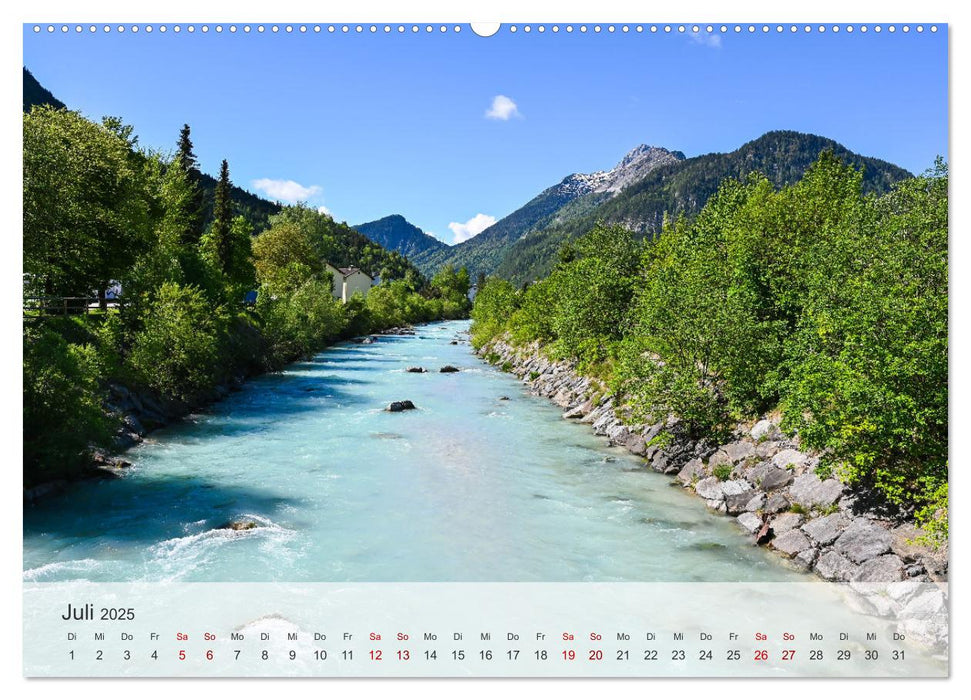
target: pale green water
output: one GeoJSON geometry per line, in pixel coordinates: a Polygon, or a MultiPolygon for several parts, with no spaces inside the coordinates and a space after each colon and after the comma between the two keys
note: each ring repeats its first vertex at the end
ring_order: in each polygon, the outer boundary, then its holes
{"type": "Polygon", "coordinates": [[[561,420],[559,409],[526,394],[520,382],[475,358],[468,345],[448,343],[468,322],[448,322],[419,328],[416,337],[386,337],[371,345],[342,344],[280,374],[257,379],[207,413],[156,433],[126,456],[136,464],[122,480],[85,484],[24,511],[24,579],[34,581],[88,580],[285,581],[771,581],[807,580],[746,540],[731,519],[707,513],[703,502],[674,487],[670,478],[650,472],[622,450],[610,449],[585,426],[561,420]],[[265,526],[236,534],[218,528],[232,519],[253,519],[265,526]],[[387,402],[410,398],[420,410],[394,414],[382,411],[387,402]],[[416,363],[432,371],[411,375],[403,369],[416,363]],[[437,373],[444,363],[461,367],[458,374],[437,373]]]}

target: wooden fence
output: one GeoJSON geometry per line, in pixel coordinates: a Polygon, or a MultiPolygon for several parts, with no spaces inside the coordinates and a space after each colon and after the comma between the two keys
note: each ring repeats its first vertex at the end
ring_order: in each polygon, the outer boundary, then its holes
{"type": "MultiPolygon", "coordinates": [[[[68,315],[84,315],[101,311],[98,297],[24,297],[23,310],[24,315],[43,316],[68,315]]],[[[116,300],[108,300],[108,307],[118,305],[116,300]]]]}

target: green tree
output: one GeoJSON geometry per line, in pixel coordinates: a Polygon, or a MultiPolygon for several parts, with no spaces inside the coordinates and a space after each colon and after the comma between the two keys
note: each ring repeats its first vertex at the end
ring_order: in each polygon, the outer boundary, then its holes
{"type": "Polygon", "coordinates": [[[432,296],[441,300],[441,307],[433,316],[449,319],[466,317],[471,306],[468,298],[469,284],[469,275],[465,266],[457,270],[451,264],[442,267],[430,282],[432,296]]]}
{"type": "Polygon", "coordinates": [[[323,274],[324,266],[306,230],[294,222],[285,220],[278,222],[255,238],[252,244],[255,268],[258,281],[272,293],[277,292],[292,291],[309,279],[323,274]]]}
{"type": "Polygon", "coordinates": [[[52,479],[69,477],[87,466],[93,444],[106,444],[113,424],[101,407],[100,374],[97,353],[91,345],[68,343],[57,330],[41,326],[25,326],[23,340],[23,455],[24,485],[29,486],[52,479]]]}
{"type": "MultiPolygon", "coordinates": [[[[948,180],[946,167],[940,160],[934,172],[901,183],[879,200],[856,198],[864,204],[862,214],[846,217],[840,226],[826,221],[817,245],[803,255],[821,268],[804,278],[802,314],[786,349],[787,376],[782,403],[787,426],[798,431],[808,445],[827,450],[829,463],[844,480],[877,489],[895,504],[938,503],[922,515],[930,520],[946,501],[948,433],[948,180]]],[[[826,194],[825,183],[804,180],[808,196],[814,191],[826,194]]],[[[816,217],[809,199],[805,216],[816,217]]]]}
{"type": "Polygon", "coordinates": [[[225,274],[228,270],[229,266],[231,243],[231,229],[233,217],[231,194],[231,183],[229,177],[228,162],[224,159],[221,164],[220,175],[215,189],[214,212],[214,217],[209,234],[214,260],[220,270],[225,274]]]}
{"type": "Polygon", "coordinates": [[[24,116],[23,203],[24,209],[23,226],[25,293],[86,297],[92,290],[103,291],[111,280],[121,279],[148,238],[150,227],[142,173],[130,155],[128,142],[112,129],[88,121],[77,113],[38,105],[24,116]]]}
{"type": "Polygon", "coordinates": [[[205,206],[204,195],[201,185],[202,176],[191,139],[191,132],[189,124],[184,124],[180,131],[177,147],[178,148],[174,164],[181,169],[185,175],[189,186],[190,196],[186,204],[186,214],[185,227],[181,232],[181,242],[188,245],[197,244],[201,239],[204,232],[205,222],[205,206]]]}
{"type": "Polygon", "coordinates": [[[641,244],[634,239],[630,231],[622,227],[597,225],[593,230],[573,243],[574,255],[570,262],[563,262],[557,268],[555,297],[557,301],[552,324],[561,351],[584,362],[600,362],[607,358],[611,345],[623,337],[627,316],[638,281],[638,270],[641,244]]]}
{"type": "Polygon", "coordinates": [[[196,287],[184,287],[172,282],[165,282],[158,290],[140,330],[135,335],[130,357],[130,365],[142,382],[164,396],[173,397],[191,404],[212,387],[220,375],[221,336],[226,324],[220,309],[212,308],[211,301],[196,287]]]}
{"type": "Polygon", "coordinates": [[[473,322],[471,328],[471,339],[473,346],[477,348],[500,335],[506,330],[508,321],[518,307],[518,299],[516,289],[508,281],[494,277],[488,277],[484,285],[478,289],[471,315],[473,322]]]}

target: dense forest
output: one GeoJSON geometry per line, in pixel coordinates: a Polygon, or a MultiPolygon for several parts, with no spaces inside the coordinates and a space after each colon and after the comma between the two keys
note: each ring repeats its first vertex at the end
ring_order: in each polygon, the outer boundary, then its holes
{"type": "Polygon", "coordinates": [[[95,448],[110,447],[121,418],[105,406],[109,387],[119,385],[149,393],[163,403],[188,409],[217,397],[217,387],[312,354],[335,340],[404,324],[468,315],[467,272],[445,267],[429,281],[398,252],[389,252],[344,224],[305,206],[268,208],[232,185],[226,160],[212,188],[197,166],[189,126],[182,127],[173,156],[140,147],[131,127],[112,117],[96,124],[77,113],[45,104],[31,107],[23,116],[23,279],[24,486],[84,471],[95,448]],[[381,284],[345,303],[335,300],[325,262],[340,266],[353,265],[381,278],[381,284]],[[108,289],[121,290],[116,300],[109,301],[108,289]],[[74,298],[83,298],[81,307],[66,305],[74,298]]]}
{"type": "MultiPolygon", "coordinates": [[[[779,188],[776,177],[759,173],[725,178],[695,216],[681,207],[679,215],[662,220],[656,238],[643,239],[621,224],[599,224],[561,247],[549,276],[522,289],[494,276],[479,288],[472,313],[474,345],[508,332],[514,342],[541,341],[552,356],[577,360],[581,371],[602,379],[631,410],[635,420],[674,414],[697,436],[725,437],[739,422],[778,408],[785,429],[797,432],[805,445],[822,451],[825,470],[914,515],[932,538],[947,538],[948,412],[948,175],[942,160],[931,172],[897,182],[875,181],[831,151],[824,151],[802,176],[779,188]]],[[[635,200],[640,190],[632,187],[616,206],[635,200]]]]}

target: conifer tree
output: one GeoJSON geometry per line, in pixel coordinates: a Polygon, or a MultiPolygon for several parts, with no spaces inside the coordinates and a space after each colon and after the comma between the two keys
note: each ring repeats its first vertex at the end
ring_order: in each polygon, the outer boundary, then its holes
{"type": "Polygon", "coordinates": [[[198,244],[203,234],[205,221],[204,194],[201,187],[201,173],[198,167],[198,162],[193,150],[193,146],[190,136],[190,128],[188,124],[184,124],[180,132],[178,143],[178,151],[175,163],[185,171],[193,195],[188,200],[187,225],[181,236],[183,244],[198,244]]]}
{"type": "Polygon", "coordinates": [[[183,169],[189,172],[195,171],[198,174],[198,163],[193,150],[193,145],[190,136],[190,126],[185,123],[180,131],[178,146],[178,156],[182,164],[183,169]]]}
{"type": "Polygon", "coordinates": [[[221,164],[220,175],[215,189],[214,200],[214,218],[211,233],[217,263],[222,272],[226,272],[229,265],[230,253],[230,234],[233,216],[232,212],[231,185],[229,178],[228,162],[224,159],[221,164]]]}

